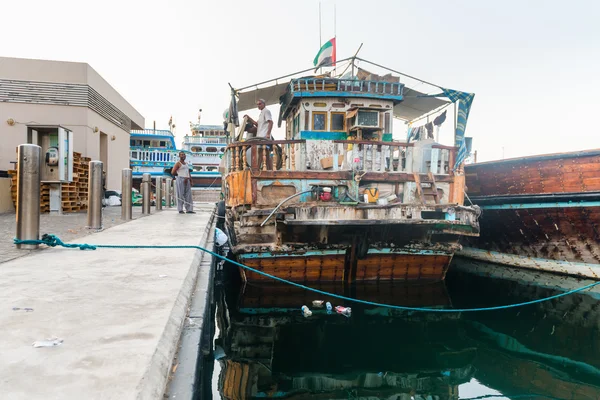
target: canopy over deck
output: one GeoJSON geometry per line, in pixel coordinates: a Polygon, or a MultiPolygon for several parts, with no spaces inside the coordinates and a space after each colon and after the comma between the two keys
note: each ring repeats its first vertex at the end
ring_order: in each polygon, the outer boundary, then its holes
{"type": "MultiPolygon", "coordinates": [[[[399,77],[392,77],[399,82],[402,80],[413,81],[418,85],[425,85],[431,88],[434,94],[429,94],[411,88],[403,81],[402,100],[395,102],[393,112],[394,118],[410,122],[437,111],[452,103],[458,103],[457,126],[455,132],[455,142],[460,149],[457,157],[456,166],[460,165],[467,155],[464,140],[464,136],[467,120],[474,94],[447,89],[442,87],[356,57],[338,61],[338,65],[347,60],[353,63],[358,60],[386,70],[399,75],[399,77]]],[[[357,82],[364,81],[366,76],[371,74],[363,69],[358,68],[359,73],[355,76],[331,77],[327,75],[317,75],[313,73],[313,69],[309,69],[239,89],[232,89],[235,96],[232,100],[232,117],[237,121],[237,110],[248,110],[254,108],[258,99],[263,99],[266,105],[282,104],[284,95],[288,92],[291,85],[290,81],[297,78],[314,78],[339,79],[357,82]],[[307,76],[309,70],[312,74],[307,76]]],[[[332,91],[332,96],[335,96],[335,91],[332,91]]]]}

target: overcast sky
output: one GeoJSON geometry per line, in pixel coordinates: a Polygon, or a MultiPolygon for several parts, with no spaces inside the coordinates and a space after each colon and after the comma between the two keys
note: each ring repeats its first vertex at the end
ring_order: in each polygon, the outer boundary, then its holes
{"type": "MultiPolygon", "coordinates": [[[[600,106],[600,1],[509,0],[371,1],[337,0],[338,60],[350,56],[364,43],[359,56],[445,87],[476,93],[466,135],[473,136],[480,160],[498,159],[511,157],[600,147],[600,128],[595,120],[600,106]]],[[[241,87],[310,67],[319,47],[319,0],[285,1],[265,1],[105,0],[101,2],[74,0],[6,0],[2,6],[4,18],[0,52],[6,56],[88,62],[145,117],[148,128],[155,119],[159,128],[165,128],[172,114],[180,137],[187,133],[190,121],[196,119],[198,107],[203,109],[203,124],[221,124],[223,110],[228,106],[229,82],[235,87],[241,87]]],[[[333,0],[322,0],[322,36],[324,42],[333,36],[333,0]]]]}

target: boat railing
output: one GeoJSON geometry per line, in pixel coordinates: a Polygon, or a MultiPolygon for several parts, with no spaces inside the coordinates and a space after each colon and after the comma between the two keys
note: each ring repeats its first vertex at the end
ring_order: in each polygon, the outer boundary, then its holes
{"type": "Polygon", "coordinates": [[[431,172],[436,175],[451,175],[451,167],[455,156],[456,148],[448,146],[434,144],[428,147],[415,146],[415,143],[391,142],[360,140],[335,140],[333,154],[333,170],[354,170],[373,173],[426,173],[431,172]]]}
{"type": "Polygon", "coordinates": [[[310,165],[310,157],[307,153],[306,140],[252,140],[248,141],[230,144],[226,149],[224,157],[226,171],[233,172],[245,170],[260,171],[276,170],[287,171],[304,171],[308,169],[330,171],[353,171],[375,173],[414,173],[425,174],[430,172],[436,175],[451,175],[457,148],[435,144],[424,146],[420,146],[413,143],[375,141],[365,140],[334,140],[331,155],[323,157],[331,157],[328,169],[322,169],[323,165],[310,165]]]}
{"type": "Polygon", "coordinates": [[[301,78],[292,80],[291,85],[292,92],[298,92],[309,91],[307,92],[324,91],[353,92],[358,92],[398,96],[402,96],[403,92],[404,84],[397,82],[392,82],[369,80],[347,80],[331,78],[301,78]]]}
{"type": "Polygon", "coordinates": [[[251,140],[243,142],[235,143],[228,145],[224,157],[226,170],[230,172],[234,172],[246,170],[259,171],[275,170],[288,171],[302,171],[306,170],[306,140],[251,140]]]}
{"type": "Polygon", "coordinates": [[[137,134],[152,135],[173,136],[173,134],[171,131],[167,130],[146,129],[141,129],[143,130],[132,130],[131,129],[130,134],[137,134]]]}
{"type": "Polygon", "coordinates": [[[144,150],[140,149],[130,149],[129,156],[131,161],[154,162],[160,162],[175,163],[179,159],[177,151],[144,150]]]}
{"type": "Polygon", "coordinates": [[[227,142],[227,138],[212,138],[186,135],[184,138],[184,142],[186,143],[199,144],[226,144],[227,142]]]}

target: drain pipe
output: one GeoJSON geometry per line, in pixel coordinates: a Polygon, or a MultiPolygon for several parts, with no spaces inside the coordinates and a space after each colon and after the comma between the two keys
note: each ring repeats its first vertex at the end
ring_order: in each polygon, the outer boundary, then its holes
{"type": "Polygon", "coordinates": [[[306,190],[295,194],[288,197],[279,203],[268,216],[260,225],[261,227],[265,225],[265,224],[274,214],[284,203],[293,198],[300,195],[314,191],[311,188],[310,190],[306,190]]]}

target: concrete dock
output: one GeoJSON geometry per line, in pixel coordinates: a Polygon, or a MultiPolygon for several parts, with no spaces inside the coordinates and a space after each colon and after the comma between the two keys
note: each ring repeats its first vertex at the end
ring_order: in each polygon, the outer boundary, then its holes
{"type": "MultiPolygon", "coordinates": [[[[162,399],[192,295],[195,290],[209,288],[208,274],[199,274],[199,265],[211,257],[195,249],[102,249],[82,251],[77,249],[54,248],[40,251],[0,264],[0,355],[0,393],[4,399],[162,399]],[[63,339],[62,345],[35,348],[32,343],[49,338],[63,339]]],[[[103,244],[193,245],[205,246],[212,241],[214,205],[195,206],[196,214],[179,214],[172,208],[72,241],[76,243],[103,244]]]]}

